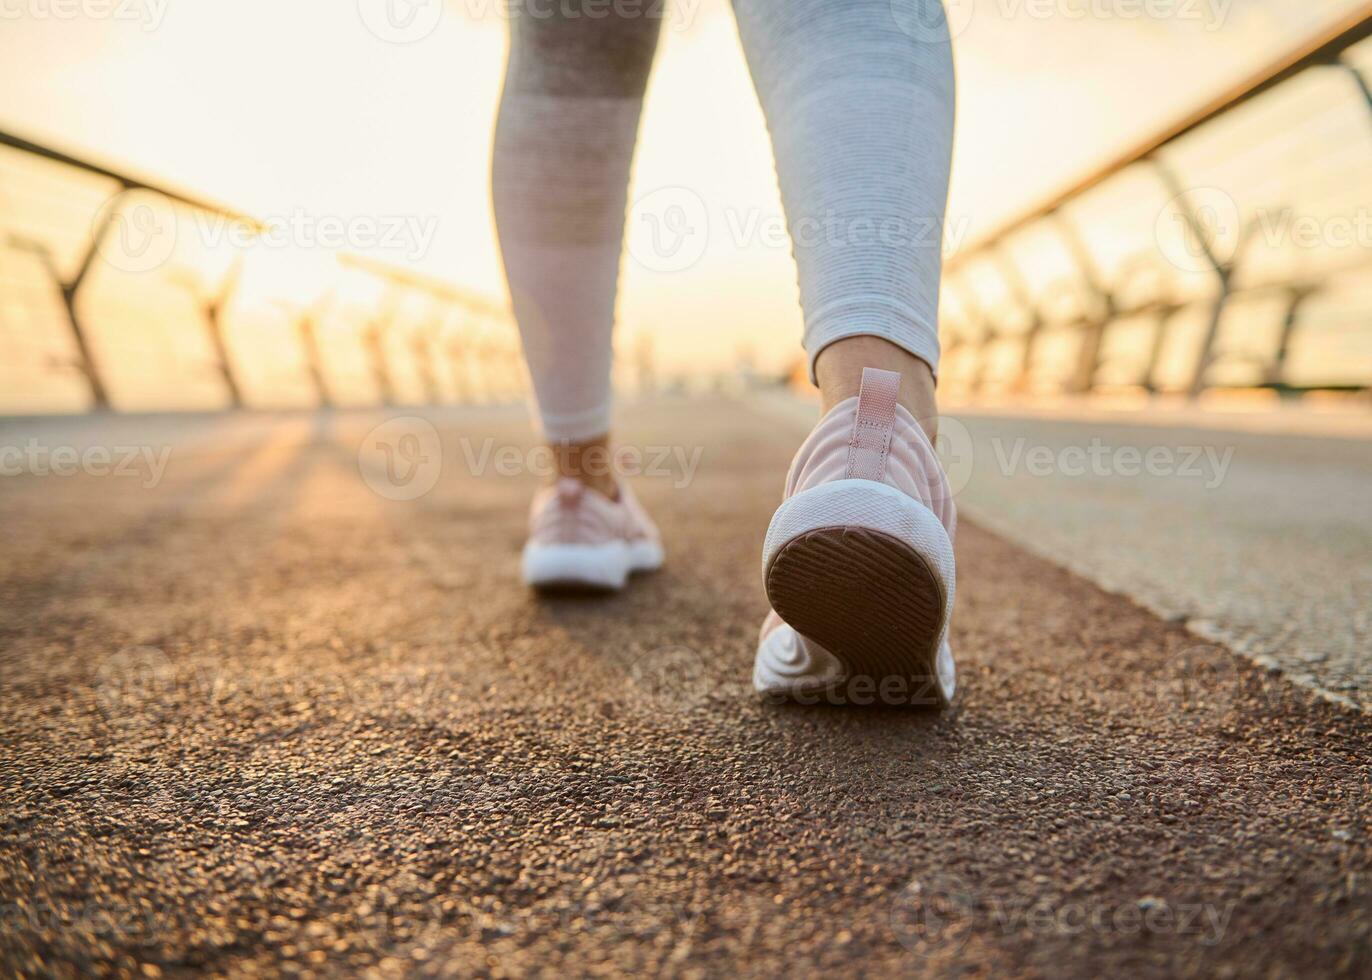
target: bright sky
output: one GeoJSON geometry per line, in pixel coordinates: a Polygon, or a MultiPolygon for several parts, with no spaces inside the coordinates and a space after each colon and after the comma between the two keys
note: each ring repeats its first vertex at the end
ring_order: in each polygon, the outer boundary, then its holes
{"type": "MultiPolygon", "coordinates": [[[[410,0],[0,0],[0,126],[183,186],[257,215],[395,219],[413,229],[400,248],[376,253],[504,299],[488,196],[489,141],[506,48],[500,0],[450,0],[436,27],[408,43],[394,43],[370,29],[382,4],[410,0]]],[[[949,226],[955,236],[975,236],[1260,64],[1360,0],[952,0],[959,82],[959,119],[949,226]]],[[[664,187],[688,187],[711,205],[711,234],[705,254],[685,271],[654,271],[626,258],[620,309],[623,331],[651,331],[662,364],[727,368],[746,346],[763,366],[781,365],[797,353],[800,321],[788,246],[765,235],[739,242],[718,217],[727,209],[774,223],[780,213],[767,138],[725,0],[679,0],[666,25],[650,92],[635,175],[634,199],[664,187]]],[[[427,0],[418,0],[416,26],[425,27],[427,0]]]]}

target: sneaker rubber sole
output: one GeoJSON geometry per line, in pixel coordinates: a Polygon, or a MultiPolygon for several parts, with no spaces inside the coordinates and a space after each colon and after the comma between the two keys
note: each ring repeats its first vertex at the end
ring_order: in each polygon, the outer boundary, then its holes
{"type": "Polygon", "coordinates": [[[954,689],[950,654],[940,658],[952,604],[953,561],[951,544],[933,512],[896,489],[870,481],[842,480],[816,487],[787,500],[774,516],[764,552],[764,584],[771,606],[787,624],[831,653],[844,668],[846,686],[859,682],[874,688],[883,703],[941,707],[950,702],[954,689]]]}
{"type": "Polygon", "coordinates": [[[644,540],[632,542],[615,541],[597,545],[561,544],[526,545],[521,560],[521,571],[525,584],[541,591],[560,592],[610,592],[622,589],[631,573],[658,569],[663,563],[663,549],[657,542],[644,540]]]}

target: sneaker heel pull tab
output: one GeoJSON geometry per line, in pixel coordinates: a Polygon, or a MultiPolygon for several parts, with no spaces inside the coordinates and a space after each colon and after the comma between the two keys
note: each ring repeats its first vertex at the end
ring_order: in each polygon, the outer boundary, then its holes
{"type": "Polygon", "coordinates": [[[584,487],[580,481],[565,477],[558,480],[556,488],[558,502],[565,507],[575,507],[581,499],[584,487]]]}
{"type": "Polygon", "coordinates": [[[895,420],[895,414],[901,378],[900,373],[868,367],[863,370],[855,421],[850,439],[845,478],[883,482],[895,420]]]}

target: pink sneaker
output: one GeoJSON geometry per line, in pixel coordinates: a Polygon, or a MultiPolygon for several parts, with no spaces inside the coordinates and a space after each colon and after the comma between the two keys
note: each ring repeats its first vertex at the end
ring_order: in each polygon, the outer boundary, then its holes
{"type": "Polygon", "coordinates": [[[859,396],[842,402],[825,415],[797,452],[787,478],[786,498],[773,516],[764,544],[762,565],[766,592],[773,609],[763,624],[755,662],[754,687],[763,694],[797,696],[843,687],[845,701],[945,706],[955,692],[955,671],[947,636],[955,589],[953,498],[935,450],[911,414],[897,403],[900,374],[866,368],[859,396]]]}
{"type": "Polygon", "coordinates": [[[573,479],[563,478],[555,486],[543,488],[535,496],[530,509],[530,534],[522,554],[522,573],[525,584],[538,588],[582,588],[616,590],[623,587],[631,572],[658,569],[664,560],[659,533],[626,484],[619,483],[619,499],[613,501],[573,479]]]}

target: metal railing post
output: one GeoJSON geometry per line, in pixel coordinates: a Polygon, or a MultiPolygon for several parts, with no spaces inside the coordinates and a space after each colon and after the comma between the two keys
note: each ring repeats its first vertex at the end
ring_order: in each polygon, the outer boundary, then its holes
{"type": "Polygon", "coordinates": [[[75,308],[75,292],[69,288],[48,249],[41,244],[11,234],[6,241],[11,248],[32,254],[39,260],[52,283],[56,287],[76,350],[75,367],[85,379],[92,399],[91,409],[99,411],[108,410],[110,406],[109,397],[75,308]]]}
{"type": "Polygon", "coordinates": [[[1102,285],[1102,280],[1075,226],[1060,210],[1055,210],[1048,216],[1064,241],[1084,284],[1092,292],[1100,308],[1082,328],[1083,335],[1071,384],[1072,393],[1086,394],[1093,386],[1106,326],[1115,319],[1118,313],[1113,293],[1102,285]]]}
{"type": "MultiPolygon", "coordinates": [[[[143,191],[172,206],[232,218],[259,234],[266,226],[260,221],[206,198],[145,180],[129,172],[115,170],[0,129],[0,146],[91,177],[104,178],[115,190],[95,222],[89,243],[72,278],[63,275],[47,246],[12,233],[6,236],[9,246],[36,254],[61,297],[76,351],[75,365],[87,381],[93,409],[111,408],[108,386],[92,349],[91,336],[77,306],[78,297],[100,251],[118,217],[126,195],[143,191]]],[[[364,327],[361,341],[369,356],[382,401],[392,405],[395,391],[384,349],[384,333],[396,315],[394,297],[399,292],[413,289],[441,306],[453,306],[469,314],[507,320],[506,309],[443,280],[358,255],[340,252],[336,257],[340,267],[358,271],[385,286],[390,303],[364,327]]],[[[331,296],[301,311],[281,300],[270,303],[281,310],[286,329],[298,332],[309,372],[322,406],[334,404],[325,370],[319,333],[324,310],[334,300],[331,296]]],[[[229,398],[235,406],[243,405],[243,394],[225,337],[224,312],[236,291],[243,256],[235,251],[232,269],[218,293],[201,304],[229,398]]],[[[419,359],[430,397],[439,398],[440,387],[432,359],[437,353],[431,349],[419,359]]],[[[448,348],[446,356],[458,357],[463,353],[460,343],[448,348]]],[[[503,366],[492,362],[493,373],[503,366]]]]}
{"type": "Polygon", "coordinates": [[[449,366],[453,379],[455,398],[458,404],[465,404],[473,400],[465,369],[462,340],[461,336],[455,333],[447,338],[443,346],[445,354],[449,361],[449,366]]]}
{"type": "Polygon", "coordinates": [[[443,403],[442,393],[433,362],[432,350],[438,330],[441,326],[441,315],[434,314],[423,322],[415,332],[411,340],[412,354],[416,360],[420,376],[430,402],[435,405],[443,403]]]}
{"type": "Polygon", "coordinates": [[[332,407],[333,401],[327,382],[322,360],[322,353],[318,336],[320,317],[333,298],[327,294],[315,304],[302,310],[298,323],[298,328],[307,363],[307,368],[318,395],[320,407],[327,408],[332,407]]]}
{"type": "Polygon", "coordinates": [[[975,348],[978,359],[975,371],[971,379],[970,388],[972,392],[979,391],[983,384],[986,364],[985,351],[994,337],[994,332],[990,327],[990,321],[975,299],[975,291],[969,288],[964,288],[960,277],[954,278],[950,276],[946,284],[950,292],[956,293],[963,308],[968,311],[970,321],[976,324],[979,335],[975,348]]]}
{"type": "Polygon", "coordinates": [[[393,324],[398,304],[395,286],[387,290],[379,312],[367,324],[363,331],[362,340],[371,362],[373,376],[378,392],[379,404],[385,408],[395,404],[395,388],[385,351],[385,334],[393,324]]]}
{"type": "Polygon", "coordinates": [[[108,390],[92,350],[90,339],[78,307],[78,295],[92,268],[101,244],[118,215],[122,201],[129,193],[128,186],[122,186],[107,202],[107,209],[92,234],[80,259],[76,272],[69,278],[63,276],[49,250],[42,244],[11,236],[10,241],[40,258],[59,291],[78,356],[78,368],[86,379],[92,399],[92,409],[100,411],[109,410],[111,406],[108,390]]]}
{"type": "Polygon", "coordinates": [[[1020,373],[1015,385],[1021,390],[1028,390],[1035,340],[1043,325],[1043,316],[1032,298],[1027,284],[1010,256],[1002,249],[997,248],[996,252],[998,264],[1014,298],[1029,313],[1030,321],[1024,337],[1024,347],[1021,358],[1020,373]]]}
{"type": "Polygon", "coordinates": [[[1155,156],[1149,156],[1148,161],[1172,197],[1172,201],[1178,209],[1201,250],[1207,263],[1217,278],[1218,293],[1211,307],[1192,379],[1188,389],[1188,396],[1193,399],[1198,397],[1205,387],[1205,378],[1213,359],[1213,348],[1220,324],[1231,290],[1232,262],[1222,262],[1216,254],[1199,217],[1182,199],[1186,192],[1172,170],[1155,156]]]}
{"type": "Polygon", "coordinates": [[[1370,113],[1372,113],[1372,88],[1361,70],[1341,56],[1334,64],[1346,72],[1354,82],[1363,98],[1364,102],[1370,113]]]}
{"type": "MultiPolygon", "coordinates": [[[[1372,3],[1363,2],[1219,93],[1204,104],[1145,137],[1071,183],[980,237],[945,266],[948,282],[979,259],[992,257],[1012,235],[1038,222],[1051,221],[1061,209],[1138,164],[1150,164],[1177,198],[1183,193],[1179,182],[1158,157],[1176,142],[1310,70],[1338,64],[1353,80],[1363,101],[1372,112],[1372,88],[1367,74],[1347,59],[1347,52],[1372,38],[1372,3]]],[[[1165,301],[1135,309],[1123,309],[1127,294],[1119,284],[1104,284],[1094,275],[1082,244],[1065,228],[1079,268],[1097,296],[1106,301],[1100,316],[1086,321],[1072,388],[1081,391],[1089,390],[1100,367],[1104,333],[1123,315],[1155,309],[1160,312],[1145,383],[1155,389],[1159,351],[1174,330],[1176,304],[1165,301]]],[[[1212,370],[1221,322],[1236,293],[1246,293],[1252,286],[1235,273],[1254,227],[1244,227],[1233,257],[1219,255],[1192,203],[1183,199],[1175,203],[1187,225],[1187,237],[1194,235],[1205,257],[1201,270],[1215,272],[1219,291],[1211,306],[1196,369],[1187,386],[1192,398],[1205,389],[1212,370]]],[[[985,349],[995,336],[994,331],[974,341],[983,352],[980,374],[985,374],[985,349]]],[[[1035,342],[1031,337],[1026,342],[1025,363],[1031,361],[1035,342]]]]}
{"type": "Polygon", "coordinates": [[[223,313],[236,289],[241,273],[242,255],[235,255],[218,288],[207,297],[201,295],[198,289],[199,280],[187,275],[182,283],[201,304],[201,311],[205,318],[207,333],[214,350],[218,369],[230,401],[230,407],[237,409],[244,407],[242,392],[237,380],[224,334],[223,313]]]}
{"type": "Polygon", "coordinates": [[[1157,312],[1154,334],[1149,347],[1148,359],[1145,369],[1143,388],[1151,394],[1156,394],[1158,390],[1156,378],[1167,336],[1169,326],[1176,311],[1175,308],[1162,307],[1157,312]]]}
{"type": "Polygon", "coordinates": [[[232,407],[241,409],[244,405],[242,391],[236,376],[225,336],[224,313],[236,290],[241,277],[243,261],[240,255],[235,256],[218,291],[212,296],[206,310],[208,329],[232,407]]]}
{"type": "Polygon", "coordinates": [[[1267,374],[1267,383],[1275,388],[1282,385],[1291,342],[1298,324],[1301,308],[1309,297],[1314,293],[1314,289],[1298,286],[1291,289],[1280,331],[1277,348],[1267,374]]]}

